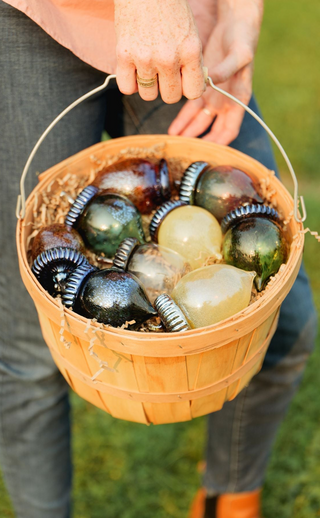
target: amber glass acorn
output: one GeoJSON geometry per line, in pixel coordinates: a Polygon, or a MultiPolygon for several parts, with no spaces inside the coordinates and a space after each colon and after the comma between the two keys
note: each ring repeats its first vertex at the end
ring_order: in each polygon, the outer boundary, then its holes
{"type": "Polygon", "coordinates": [[[31,257],[33,262],[43,251],[58,247],[67,248],[78,250],[83,253],[84,249],[84,243],[81,237],[77,231],[69,227],[67,227],[63,224],[56,223],[42,228],[33,240],[31,252],[31,257]]]}
{"type": "Polygon", "coordinates": [[[140,212],[142,214],[149,214],[164,202],[170,198],[170,181],[168,168],[166,160],[162,159],[157,165],[145,159],[137,158],[128,158],[117,162],[105,168],[98,173],[92,185],[98,187],[99,191],[106,191],[111,193],[120,194],[130,199],[140,212]]]}

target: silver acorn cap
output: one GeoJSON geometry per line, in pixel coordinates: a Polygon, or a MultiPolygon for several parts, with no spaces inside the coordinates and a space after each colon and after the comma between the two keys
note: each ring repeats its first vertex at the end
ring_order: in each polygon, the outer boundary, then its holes
{"type": "Polygon", "coordinates": [[[202,161],[198,161],[191,164],[185,171],[182,177],[180,185],[180,191],[179,196],[180,200],[192,205],[194,204],[194,193],[198,179],[202,172],[210,165],[206,162],[202,161]]]}
{"type": "Polygon", "coordinates": [[[87,264],[84,264],[78,267],[75,271],[71,273],[67,280],[66,285],[63,291],[61,296],[62,302],[66,307],[73,309],[76,303],[80,289],[84,281],[89,274],[99,270],[98,268],[94,266],[87,262],[87,264]]]}
{"type": "Polygon", "coordinates": [[[222,219],[221,224],[221,229],[224,235],[230,227],[245,219],[252,217],[265,217],[274,221],[280,222],[280,218],[279,214],[275,209],[263,204],[250,204],[252,205],[241,206],[230,212],[222,219]]]}
{"type": "Polygon", "coordinates": [[[158,242],[157,235],[158,237],[158,230],[160,225],[166,216],[173,210],[180,207],[188,205],[187,203],[181,200],[171,200],[161,205],[154,215],[150,223],[149,230],[151,238],[154,242],[158,242]]]}
{"type": "Polygon", "coordinates": [[[132,237],[130,237],[123,240],[118,247],[115,253],[113,262],[113,266],[123,270],[127,270],[128,264],[131,257],[135,250],[140,244],[139,240],[132,237]]]}
{"type": "Polygon", "coordinates": [[[74,202],[65,218],[65,225],[69,227],[73,227],[76,223],[79,217],[91,199],[98,193],[99,189],[93,185],[89,185],[83,189],[74,202]]]}
{"type": "Polygon", "coordinates": [[[68,275],[78,267],[84,264],[89,264],[85,256],[80,252],[74,249],[65,247],[56,247],[44,251],[35,258],[31,270],[41,284],[51,295],[55,295],[60,291],[61,285],[66,279],[68,275]]]}
{"type": "Polygon", "coordinates": [[[183,313],[173,299],[166,294],[161,294],[154,300],[154,305],[163,324],[167,331],[172,332],[181,332],[186,331],[191,329],[183,313]]]}

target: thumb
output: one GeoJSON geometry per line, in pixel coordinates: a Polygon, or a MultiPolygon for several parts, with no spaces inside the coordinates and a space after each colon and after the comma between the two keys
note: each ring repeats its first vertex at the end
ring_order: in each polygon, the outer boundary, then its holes
{"type": "Polygon", "coordinates": [[[253,60],[253,54],[249,47],[242,46],[241,48],[239,45],[237,49],[231,49],[223,61],[214,67],[210,70],[212,81],[217,84],[224,83],[230,78],[247,65],[253,60]]]}

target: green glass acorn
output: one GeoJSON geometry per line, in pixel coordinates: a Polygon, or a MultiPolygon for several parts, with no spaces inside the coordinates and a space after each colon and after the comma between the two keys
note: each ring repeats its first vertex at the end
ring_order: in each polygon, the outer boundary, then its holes
{"type": "Polygon", "coordinates": [[[120,327],[127,322],[135,321],[127,327],[133,329],[150,318],[157,315],[156,311],[151,304],[140,281],[132,274],[114,267],[107,269],[100,270],[93,266],[87,264],[82,267],[77,268],[68,278],[65,289],[62,295],[62,301],[65,306],[88,318],[96,318],[98,322],[116,327],[120,327]]]}
{"type": "Polygon", "coordinates": [[[257,203],[263,203],[263,200],[259,193],[259,185],[258,180],[243,171],[229,165],[213,167],[206,162],[199,161],[191,164],[185,171],[180,184],[180,199],[185,202],[192,205],[196,205],[209,211],[220,222],[231,211],[242,205],[257,203]]]}
{"type": "Polygon", "coordinates": [[[255,271],[257,275],[254,280],[255,286],[259,292],[263,290],[268,282],[269,278],[277,273],[281,265],[287,261],[289,250],[289,245],[280,224],[280,218],[278,213],[273,209],[265,205],[249,205],[251,206],[241,207],[230,213],[222,220],[221,227],[224,234],[223,249],[223,255],[226,263],[248,271],[255,271]]]}
{"type": "Polygon", "coordinates": [[[135,237],[144,243],[145,239],[142,225],[140,213],[130,200],[123,196],[104,192],[98,194],[98,188],[90,184],[81,192],[75,201],[65,219],[65,225],[76,229],[82,237],[86,245],[90,250],[98,255],[103,255],[109,258],[113,256],[121,242],[127,237],[135,237]]]}

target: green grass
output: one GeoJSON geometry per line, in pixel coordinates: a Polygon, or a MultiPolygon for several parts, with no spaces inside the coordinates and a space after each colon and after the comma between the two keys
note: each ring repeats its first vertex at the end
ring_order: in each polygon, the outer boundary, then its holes
{"type": "MultiPolygon", "coordinates": [[[[116,420],[73,395],[74,448],[75,478],[74,497],[75,503],[74,518],[186,518],[190,501],[200,482],[196,464],[202,459],[205,442],[205,418],[200,418],[188,423],[150,427],[116,420]]],[[[265,17],[255,66],[255,90],[265,118],[284,146],[295,167],[301,185],[300,190],[305,196],[308,213],[307,226],[320,231],[320,212],[319,208],[320,190],[319,175],[320,107],[320,55],[319,34],[320,4],[318,0],[310,0],[304,3],[296,0],[266,0],[265,17]]],[[[309,362],[301,387],[280,430],[270,463],[263,495],[264,518],[320,518],[320,407],[319,400],[320,338],[316,350],[309,362]]],[[[305,261],[311,280],[317,307],[320,313],[319,243],[310,236],[306,236],[305,261]]],[[[0,478],[0,518],[14,517],[8,497],[0,478]]],[[[291,188],[282,160],[278,160],[287,185],[291,188]]]]}

